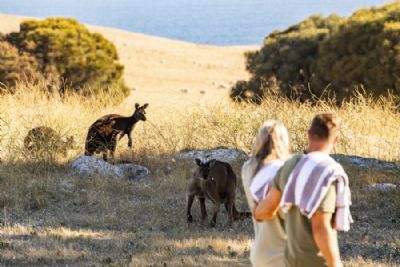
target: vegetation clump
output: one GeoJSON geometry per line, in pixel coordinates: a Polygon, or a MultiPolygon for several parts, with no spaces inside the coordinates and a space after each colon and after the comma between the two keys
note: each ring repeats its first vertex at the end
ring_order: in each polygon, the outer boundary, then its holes
{"type": "Polygon", "coordinates": [[[17,81],[21,80],[25,80],[33,82],[43,77],[42,76],[39,71],[39,67],[35,58],[27,53],[20,53],[17,48],[10,43],[4,40],[0,40],[0,86],[4,91],[5,88],[13,90],[17,81]]]}
{"type": "Polygon", "coordinates": [[[400,95],[400,46],[400,3],[396,2],[379,8],[362,9],[356,12],[348,19],[332,15],[326,18],[319,16],[313,16],[283,31],[276,31],[267,36],[264,41],[264,45],[261,50],[247,54],[247,69],[252,75],[251,81],[240,81],[232,88],[231,97],[235,100],[240,101],[245,100],[259,103],[266,95],[272,93],[305,101],[315,98],[328,97],[334,97],[340,102],[353,96],[356,88],[362,86],[368,94],[376,96],[385,95],[389,89],[396,95],[400,95]]]}
{"type": "Polygon", "coordinates": [[[0,69],[0,81],[12,86],[29,72],[22,68],[18,70],[17,66],[28,60],[33,64],[26,64],[32,68],[38,70],[49,83],[62,94],[68,91],[80,93],[84,95],[95,95],[105,91],[113,93],[118,96],[126,96],[129,91],[123,80],[123,67],[119,62],[117,50],[113,44],[98,33],[92,33],[83,25],[73,19],[57,18],[50,18],[43,20],[29,20],[21,23],[19,32],[10,33],[3,37],[2,45],[5,49],[0,52],[0,60],[3,70],[0,69]],[[8,66],[3,64],[8,62],[8,66]]]}

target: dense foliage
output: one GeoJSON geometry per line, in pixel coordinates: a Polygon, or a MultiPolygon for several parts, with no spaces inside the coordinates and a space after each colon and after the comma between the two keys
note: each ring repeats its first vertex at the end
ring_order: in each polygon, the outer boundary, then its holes
{"type": "Polygon", "coordinates": [[[126,95],[128,91],[123,80],[123,67],[118,61],[118,54],[114,45],[103,37],[101,34],[89,32],[87,28],[73,19],[55,18],[50,18],[43,20],[30,20],[21,23],[19,32],[16,32],[6,35],[5,39],[17,48],[20,54],[29,54],[35,58],[40,71],[45,78],[57,83],[58,88],[62,93],[66,90],[72,90],[86,94],[98,93],[105,90],[111,90],[118,94],[122,94],[126,95]]]}
{"type": "Polygon", "coordinates": [[[313,16],[283,31],[275,31],[265,38],[264,45],[260,51],[252,52],[247,55],[247,68],[253,78],[249,81],[239,81],[232,90],[231,97],[237,101],[248,100],[258,102],[267,94],[276,93],[289,97],[296,97],[304,101],[316,97],[328,97],[335,96],[338,101],[345,99],[352,95],[358,86],[363,86],[367,93],[378,96],[384,94],[390,90],[399,96],[400,92],[400,3],[396,2],[379,8],[364,9],[360,10],[347,19],[332,15],[326,18],[319,16],[313,16]]]}
{"type": "Polygon", "coordinates": [[[14,87],[17,81],[22,80],[34,82],[42,77],[39,71],[39,67],[35,58],[27,53],[19,53],[18,49],[8,42],[0,39],[0,88],[3,90],[8,90],[14,87]]]}

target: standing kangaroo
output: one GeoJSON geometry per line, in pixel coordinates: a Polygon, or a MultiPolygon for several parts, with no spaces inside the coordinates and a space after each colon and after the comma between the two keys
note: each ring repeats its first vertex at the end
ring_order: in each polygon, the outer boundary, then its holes
{"type": "Polygon", "coordinates": [[[202,220],[204,221],[207,217],[207,213],[205,205],[205,198],[211,200],[214,204],[213,216],[210,222],[210,227],[215,227],[217,215],[221,204],[224,204],[228,214],[228,225],[231,225],[233,221],[245,217],[250,217],[252,213],[246,212],[238,212],[235,206],[235,199],[237,183],[236,176],[232,168],[228,163],[216,160],[212,160],[204,163],[199,159],[194,160],[198,167],[195,171],[188,187],[187,218],[188,223],[192,223],[193,219],[191,213],[191,209],[195,196],[198,197],[200,204],[202,220]]]}
{"type": "Polygon", "coordinates": [[[141,106],[136,102],[134,112],[130,117],[126,117],[116,114],[105,115],[94,122],[89,128],[85,144],[85,155],[90,156],[96,153],[103,153],[103,158],[106,162],[108,159],[108,151],[110,151],[113,162],[114,160],[114,155],[118,141],[121,140],[126,134],[128,137],[128,146],[132,148],[132,139],[131,134],[135,124],[139,121],[146,121],[145,110],[148,106],[148,103],[141,106]]]}

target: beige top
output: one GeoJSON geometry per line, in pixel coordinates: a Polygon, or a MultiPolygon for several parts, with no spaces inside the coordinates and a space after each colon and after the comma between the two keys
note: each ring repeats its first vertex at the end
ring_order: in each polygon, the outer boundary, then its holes
{"type": "MultiPolygon", "coordinates": [[[[255,237],[251,248],[250,259],[253,267],[284,267],[284,252],[286,241],[286,236],[283,225],[283,220],[278,216],[269,221],[258,222],[253,219],[255,237]]],[[[249,189],[251,182],[254,170],[256,168],[255,163],[249,160],[242,166],[242,181],[248,204],[251,210],[253,210],[255,204],[249,189]]]]}

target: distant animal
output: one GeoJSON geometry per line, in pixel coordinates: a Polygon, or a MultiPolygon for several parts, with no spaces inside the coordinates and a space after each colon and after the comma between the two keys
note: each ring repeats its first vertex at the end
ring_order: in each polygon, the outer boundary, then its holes
{"type": "Polygon", "coordinates": [[[95,153],[103,153],[103,159],[108,162],[108,153],[109,151],[114,162],[114,155],[118,141],[121,140],[126,134],[128,137],[128,146],[132,148],[132,141],[131,132],[138,121],[146,121],[145,111],[149,104],[145,103],[142,107],[136,102],[134,112],[130,117],[126,117],[116,114],[105,115],[94,122],[89,128],[85,144],[85,155],[91,156],[95,153]]]}
{"type": "Polygon", "coordinates": [[[207,218],[207,213],[205,205],[205,200],[206,198],[210,200],[214,203],[213,215],[210,224],[211,227],[215,227],[218,212],[221,204],[224,204],[228,214],[228,220],[227,224],[231,225],[233,221],[246,217],[251,217],[251,212],[238,212],[235,206],[235,201],[237,182],[236,176],[232,168],[228,163],[216,160],[211,160],[204,163],[199,159],[195,159],[197,167],[188,186],[187,192],[188,196],[187,209],[187,219],[188,223],[192,223],[193,219],[191,213],[191,207],[196,195],[200,203],[202,222],[207,218]]]}
{"type": "Polygon", "coordinates": [[[49,127],[45,126],[40,126],[34,128],[30,130],[24,140],[24,146],[26,150],[33,154],[38,153],[41,151],[53,151],[61,153],[66,157],[68,150],[73,149],[77,146],[73,136],[68,136],[64,139],[53,129],[49,127]]]}

